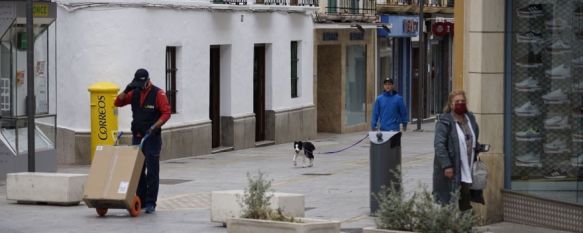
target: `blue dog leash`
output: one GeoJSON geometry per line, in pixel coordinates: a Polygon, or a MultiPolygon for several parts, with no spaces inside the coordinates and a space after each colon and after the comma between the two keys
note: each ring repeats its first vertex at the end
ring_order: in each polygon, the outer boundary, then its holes
{"type": "Polygon", "coordinates": [[[353,147],[360,143],[367,138],[368,138],[368,134],[366,134],[365,137],[364,137],[356,142],[350,146],[339,150],[333,151],[324,152],[320,153],[314,153],[317,154],[333,154],[341,152],[353,147]]]}

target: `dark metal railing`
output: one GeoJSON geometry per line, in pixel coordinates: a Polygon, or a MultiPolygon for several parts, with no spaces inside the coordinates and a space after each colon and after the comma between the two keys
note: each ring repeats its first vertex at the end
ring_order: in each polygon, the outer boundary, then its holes
{"type": "Polygon", "coordinates": [[[300,0],[300,1],[299,5],[302,6],[319,6],[319,1],[317,0],[300,0]]]}
{"type": "Polygon", "coordinates": [[[247,4],[247,0],[212,0],[210,1],[214,4],[228,4],[241,5],[245,5],[247,4]]]}
{"type": "Polygon", "coordinates": [[[255,4],[275,5],[281,5],[300,6],[318,6],[318,0],[257,0],[255,4]]]}
{"type": "Polygon", "coordinates": [[[329,14],[339,14],[360,15],[375,15],[376,11],[376,0],[328,0],[328,5],[326,8],[326,12],[329,14]]]}
{"type": "MultiPolygon", "coordinates": [[[[454,0],[426,0],[425,2],[425,6],[436,7],[454,7],[454,0]]],[[[385,3],[389,5],[412,5],[416,6],[420,3],[419,2],[418,0],[386,0],[385,3]]]]}

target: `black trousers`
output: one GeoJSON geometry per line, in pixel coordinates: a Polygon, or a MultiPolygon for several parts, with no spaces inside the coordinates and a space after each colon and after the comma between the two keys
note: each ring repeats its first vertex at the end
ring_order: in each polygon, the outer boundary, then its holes
{"type": "Polygon", "coordinates": [[[459,208],[461,211],[465,211],[471,209],[472,209],[471,203],[471,199],[470,188],[471,184],[461,182],[460,192],[459,195],[460,195],[459,200],[459,208]]]}
{"type": "MultiPolygon", "coordinates": [[[[142,169],[137,190],[137,195],[141,198],[142,207],[146,207],[151,206],[156,207],[156,205],[159,187],[159,162],[161,147],[161,135],[152,135],[146,139],[146,140],[143,144],[142,151],[145,157],[144,165],[142,169]]],[[[139,145],[142,138],[134,137],[132,141],[134,145],[139,145]]]]}

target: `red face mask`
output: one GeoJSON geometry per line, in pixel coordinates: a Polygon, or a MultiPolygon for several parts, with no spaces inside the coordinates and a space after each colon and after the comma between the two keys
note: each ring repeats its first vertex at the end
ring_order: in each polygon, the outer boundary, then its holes
{"type": "Polygon", "coordinates": [[[454,107],[454,111],[456,114],[460,114],[460,115],[465,113],[467,112],[467,108],[466,103],[455,103],[454,107]]]}

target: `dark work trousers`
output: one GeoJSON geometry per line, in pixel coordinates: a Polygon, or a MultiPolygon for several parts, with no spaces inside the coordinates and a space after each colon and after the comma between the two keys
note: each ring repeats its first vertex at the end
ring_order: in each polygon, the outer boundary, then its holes
{"type": "Polygon", "coordinates": [[[471,209],[472,209],[471,202],[470,188],[471,184],[467,183],[461,182],[461,185],[459,195],[460,195],[459,200],[459,208],[461,211],[465,211],[471,209]]]}
{"type": "MultiPolygon", "coordinates": [[[[156,205],[159,187],[159,159],[161,148],[162,143],[160,135],[152,135],[147,138],[142,147],[142,151],[145,157],[145,161],[142,170],[137,190],[137,194],[140,198],[142,207],[152,206],[156,208],[156,205]]],[[[134,145],[139,145],[142,137],[136,137],[134,136],[132,140],[134,145]]]]}

